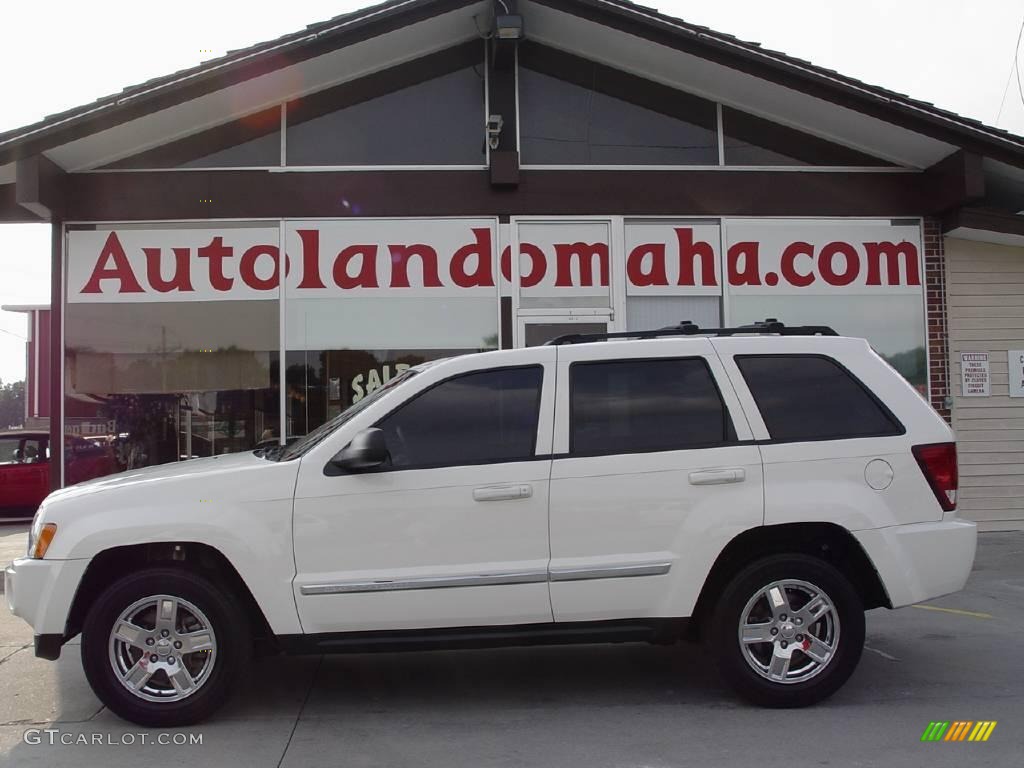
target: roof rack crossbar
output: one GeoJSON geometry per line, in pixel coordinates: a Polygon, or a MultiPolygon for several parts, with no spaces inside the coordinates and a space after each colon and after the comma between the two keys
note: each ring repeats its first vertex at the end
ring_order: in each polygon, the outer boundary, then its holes
{"type": "Polygon", "coordinates": [[[545,344],[554,346],[621,339],[649,339],[679,336],[715,336],[722,337],[738,335],[821,336],[836,336],[840,335],[832,328],[824,325],[787,326],[773,317],[766,320],[731,328],[703,328],[688,320],[681,321],[678,325],[643,331],[632,331],[605,333],[573,334],[565,334],[550,340],[545,344]]]}

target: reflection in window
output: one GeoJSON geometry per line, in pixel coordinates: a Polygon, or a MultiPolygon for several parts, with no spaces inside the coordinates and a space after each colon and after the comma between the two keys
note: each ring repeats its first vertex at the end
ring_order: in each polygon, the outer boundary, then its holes
{"type": "Polygon", "coordinates": [[[298,298],[290,295],[287,302],[286,343],[287,435],[304,435],[383,385],[407,367],[447,357],[498,348],[497,297],[411,297],[387,295],[383,296],[347,296],[342,300],[327,298],[298,298]]]}
{"type": "Polygon", "coordinates": [[[521,131],[520,145],[523,164],[610,164],[718,165],[715,105],[684,94],[678,94],[677,100],[693,105],[687,120],[626,101],[623,94],[610,95],[602,90],[601,69],[592,64],[590,86],[584,86],[522,67],[519,72],[521,131]]]}
{"type": "Polygon", "coordinates": [[[407,369],[421,363],[478,351],[478,349],[368,349],[300,350],[286,352],[287,425],[289,437],[305,435],[379,389],[407,369]]]}
{"type": "Polygon", "coordinates": [[[926,394],[928,380],[923,296],[919,293],[891,294],[840,293],[800,295],[798,302],[790,295],[758,295],[734,293],[729,300],[729,325],[738,326],[774,317],[789,326],[810,325],[828,325],[844,336],[863,338],[922,394],[926,394]]]}
{"type": "Polygon", "coordinates": [[[278,166],[280,162],[280,130],[273,133],[184,162],[179,166],[184,168],[249,167],[259,167],[278,166]]]}
{"type": "Polygon", "coordinates": [[[859,381],[833,360],[814,355],[784,355],[750,356],[736,356],[736,362],[752,394],[771,438],[778,440],[809,440],[847,438],[898,434],[899,428],[859,381]]]}
{"type": "MultiPolygon", "coordinates": [[[[114,458],[111,471],[252,449],[259,440],[278,436],[278,305],[276,300],[245,300],[237,301],[90,304],[66,304],[65,341],[65,412],[67,428],[89,435],[91,444],[108,449],[114,458]]],[[[81,451],[66,451],[66,478],[72,478],[74,462],[85,458],[81,451]]]]}
{"type": "Polygon", "coordinates": [[[275,167],[280,165],[281,153],[280,108],[274,107],[148,150],[109,164],[105,168],[145,169],[150,168],[275,167]]]}
{"type": "Polygon", "coordinates": [[[701,359],[662,359],[658,360],[629,360],[573,364],[570,368],[570,451],[575,454],[605,454],[675,450],[718,444],[735,439],[728,413],[706,363],[701,359]]]}
{"type": "Polygon", "coordinates": [[[485,161],[483,138],[484,92],[482,61],[478,66],[466,67],[439,77],[356,103],[344,103],[344,92],[337,97],[342,106],[324,114],[325,98],[312,98],[308,105],[301,100],[289,105],[287,136],[287,164],[302,166],[336,165],[341,166],[377,165],[482,165],[485,161]]]}
{"type": "Polygon", "coordinates": [[[534,455],[543,370],[539,365],[530,367],[490,370],[457,376],[427,390],[378,423],[385,435],[393,469],[429,466],[447,466],[520,460],[534,455]]]}
{"type": "Polygon", "coordinates": [[[723,107],[723,138],[726,165],[782,166],[805,165],[840,166],[886,166],[890,163],[855,150],[811,135],[728,107],[723,107]]]}

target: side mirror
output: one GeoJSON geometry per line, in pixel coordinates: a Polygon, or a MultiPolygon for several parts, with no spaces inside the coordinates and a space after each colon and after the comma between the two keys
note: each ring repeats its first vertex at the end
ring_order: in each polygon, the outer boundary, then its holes
{"type": "Polygon", "coordinates": [[[368,428],[357,433],[350,443],[332,458],[331,464],[339,468],[352,471],[360,471],[375,468],[386,462],[389,456],[383,431],[378,428],[368,428]]]}

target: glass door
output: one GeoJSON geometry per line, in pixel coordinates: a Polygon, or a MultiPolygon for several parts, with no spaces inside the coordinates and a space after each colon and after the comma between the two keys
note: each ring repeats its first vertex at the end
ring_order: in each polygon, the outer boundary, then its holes
{"type": "Polygon", "coordinates": [[[529,347],[542,345],[558,337],[571,334],[596,334],[609,332],[609,321],[595,318],[579,317],[527,317],[520,319],[519,337],[522,341],[522,346],[529,347]]]}
{"type": "Polygon", "coordinates": [[[518,217],[511,220],[510,235],[512,253],[519,253],[518,261],[510,276],[516,347],[535,346],[569,333],[602,333],[615,330],[615,316],[617,277],[613,272],[612,255],[613,228],[611,219],[596,217],[562,218],[518,217]]]}

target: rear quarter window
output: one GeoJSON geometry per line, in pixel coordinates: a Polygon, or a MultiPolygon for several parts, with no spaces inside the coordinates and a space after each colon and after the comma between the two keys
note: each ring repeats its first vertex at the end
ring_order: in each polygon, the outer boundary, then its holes
{"type": "Polygon", "coordinates": [[[833,359],[818,355],[765,355],[761,356],[736,356],[736,363],[749,388],[772,440],[789,441],[822,440],[895,435],[904,433],[903,427],[880,400],[848,370],[833,359]]]}

